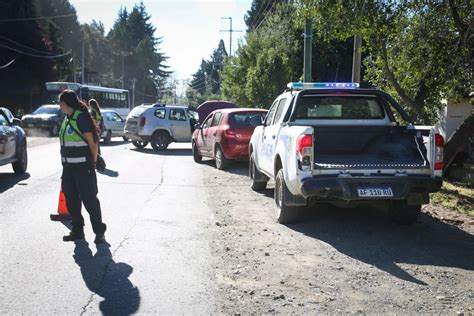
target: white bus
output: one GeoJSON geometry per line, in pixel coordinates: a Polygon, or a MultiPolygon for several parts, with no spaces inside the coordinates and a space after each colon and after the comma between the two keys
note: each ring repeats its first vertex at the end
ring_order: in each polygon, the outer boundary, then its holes
{"type": "Polygon", "coordinates": [[[75,91],[79,98],[86,102],[93,98],[97,100],[101,108],[113,110],[120,114],[121,117],[125,119],[130,111],[129,92],[128,90],[81,84],[69,82],[46,82],[47,100],[48,103],[58,103],[58,96],[61,91],[68,89],[75,91]]]}

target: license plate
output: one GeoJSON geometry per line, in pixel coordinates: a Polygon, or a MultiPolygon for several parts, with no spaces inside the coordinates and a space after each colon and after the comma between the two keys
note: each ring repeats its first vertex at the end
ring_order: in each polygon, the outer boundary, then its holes
{"type": "Polygon", "coordinates": [[[358,189],[358,193],[359,197],[393,197],[393,193],[391,188],[389,187],[385,187],[383,188],[360,188],[358,189]]]}
{"type": "Polygon", "coordinates": [[[33,126],[33,124],[27,124],[27,127],[32,128],[33,126]]]}

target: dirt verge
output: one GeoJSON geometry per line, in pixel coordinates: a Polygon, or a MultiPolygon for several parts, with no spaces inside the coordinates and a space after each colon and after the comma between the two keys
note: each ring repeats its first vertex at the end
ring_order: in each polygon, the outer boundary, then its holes
{"type": "Polygon", "coordinates": [[[380,210],[369,208],[341,209],[321,206],[308,210],[308,216],[299,224],[285,226],[275,223],[273,211],[273,189],[271,184],[261,193],[253,192],[249,186],[246,164],[233,165],[228,172],[217,171],[210,160],[207,164],[204,182],[208,189],[207,200],[216,218],[212,247],[215,258],[216,277],[219,283],[221,307],[223,313],[394,313],[474,313],[474,241],[472,219],[468,217],[449,219],[445,209],[435,206],[427,206],[417,223],[409,226],[394,225],[380,210]]]}

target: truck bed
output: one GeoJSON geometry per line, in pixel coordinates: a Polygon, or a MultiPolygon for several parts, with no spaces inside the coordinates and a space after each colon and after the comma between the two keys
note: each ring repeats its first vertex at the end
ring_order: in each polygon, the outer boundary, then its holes
{"type": "Polygon", "coordinates": [[[401,126],[321,126],[319,127],[314,127],[314,168],[319,169],[354,168],[384,168],[388,169],[397,168],[409,169],[414,168],[429,168],[429,164],[427,158],[427,150],[423,142],[423,136],[420,131],[411,130],[401,126]]]}

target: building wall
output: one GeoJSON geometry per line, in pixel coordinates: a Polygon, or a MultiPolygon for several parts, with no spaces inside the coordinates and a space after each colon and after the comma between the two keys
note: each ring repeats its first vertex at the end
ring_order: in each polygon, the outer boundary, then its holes
{"type": "Polygon", "coordinates": [[[447,143],[457,129],[473,112],[474,106],[470,103],[470,99],[467,98],[458,103],[455,103],[451,101],[447,101],[446,105],[440,112],[440,118],[439,122],[437,126],[440,132],[444,137],[447,143]]]}

